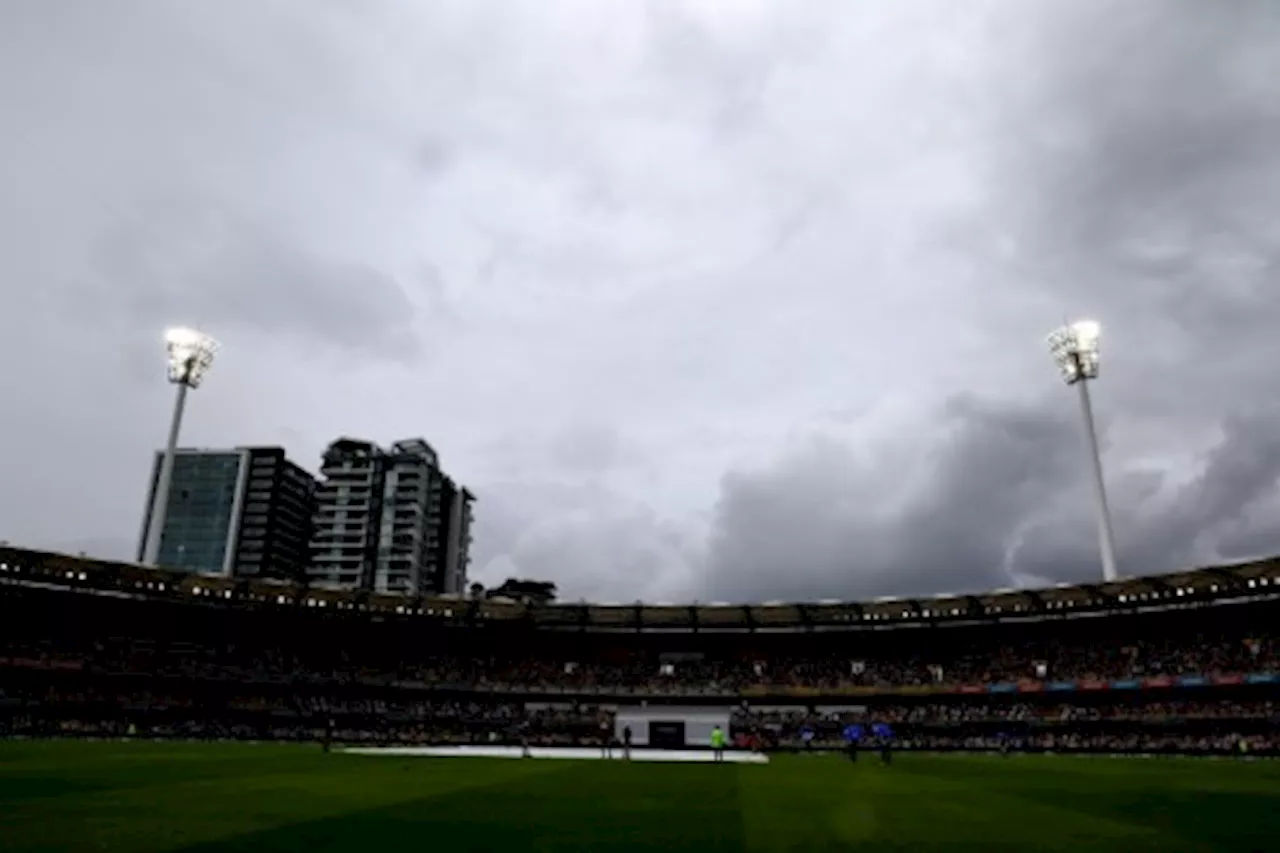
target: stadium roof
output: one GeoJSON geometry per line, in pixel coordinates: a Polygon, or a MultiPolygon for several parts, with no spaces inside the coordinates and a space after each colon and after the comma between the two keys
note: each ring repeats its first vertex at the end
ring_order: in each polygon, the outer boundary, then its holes
{"type": "Polygon", "coordinates": [[[473,624],[479,621],[520,623],[547,630],[619,631],[732,632],[881,630],[914,626],[1072,617],[1211,604],[1245,598],[1280,597],[1280,557],[1193,569],[1161,575],[1119,579],[1113,582],[910,598],[884,598],[868,601],[836,601],[753,604],[648,604],[612,605],[581,603],[526,604],[507,600],[471,600],[458,597],[411,597],[360,590],[325,588],[287,581],[234,578],[160,569],[47,552],[0,546],[0,585],[46,586],[103,595],[169,599],[243,607],[288,607],[473,624]]]}

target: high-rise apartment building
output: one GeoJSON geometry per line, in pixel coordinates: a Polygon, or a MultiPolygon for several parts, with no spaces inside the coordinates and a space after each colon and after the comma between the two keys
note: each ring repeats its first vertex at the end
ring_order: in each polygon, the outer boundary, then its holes
{"type": "Polygon", "coordinates": [[[346,586],[367,587],[372,585],[371,567],[376,557],[376,534],[385,474],[385,453],[373,442],[344,438],[333,442],[323,454],[313,522],[309,579],[315,582],[346,586]]]}
{"type": "Polygon", "coordinates": [[[313,530],[310,578],[315,582],[410,594],[461,592],[464,587],[468,562],[472,496],[443,473],[435,450],[421,438],[399,441],[385,449],[369,441],[346,438],[334,442],[324,454],[313,530]]]}
{"type": "MultiPolygon", "coordinates": [[[[176,454],[168,503],[163,512],[158,566],[238,576],[304,578],[310,555],[309,546],[316,483],[313,476],[287,458],[283,449],[276,447],[246,447],[231,449],[179,449],[176,454]]],[[[138,548],[140,562],[152,521],[151,510],[162,454],[156,453],[138,548]]]]}
{"type": "Polygon", "coordinates": [[[461,594],[466,592],[468,570],[470,561],[471,529],[474,516],[472,506],[475,497],[463,487],[445,478],[445,505],[448,518],[448,532],[442,543],[440,586],[442,593],[461,594]]]}

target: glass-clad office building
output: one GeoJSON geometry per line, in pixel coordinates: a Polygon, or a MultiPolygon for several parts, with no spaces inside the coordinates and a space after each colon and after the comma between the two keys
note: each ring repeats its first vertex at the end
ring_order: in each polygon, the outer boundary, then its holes
{"type": "MultiPolygon", "coordinates": [[[[297,578],[304,576],[309,557],[310,526],[314,509],[315,478],[288,459],[280,447],[251,447],[226,450],[180,449],[176,452],[170,492],[163,520],[157,564],[166,568],[241,576],[297,578]]],[[[156,453],[137,554],[141,561],[151,521],[151,505],[162,457],[156,453]]]]}
{"type": "MultiPolygon", "coordinates": [[[[193,571],[232,574],[245,481],[248,473],[247,451],[229,451],[179,450],[175,456],[171,488],[165,513],[157,562],[159,566],[193,571]]],[[[154,489],[161,457],[158,453],[151,484],[154,489]]],[[[149,516],[145,521],[141,544],[146,542],[146,530],[151,522],[149,516]]]]}

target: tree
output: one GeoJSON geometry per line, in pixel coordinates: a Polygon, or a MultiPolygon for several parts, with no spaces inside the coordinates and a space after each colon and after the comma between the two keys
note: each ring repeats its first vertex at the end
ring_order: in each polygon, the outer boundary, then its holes
{"type": "Polygon", "coordinates": [[[480,582],[473,582],[469,588],[469,597],[474,600],[479,599],[485,596],[485,587],[480,582]]]}
{"type": "Polygon", "coordinates": [[[488,598],[504,597],[527,604],[541,605],[555,602],[557,592],[556,583],[524,579],[509,578],[499,586],[488,590],[485,594],[488,598]]]}

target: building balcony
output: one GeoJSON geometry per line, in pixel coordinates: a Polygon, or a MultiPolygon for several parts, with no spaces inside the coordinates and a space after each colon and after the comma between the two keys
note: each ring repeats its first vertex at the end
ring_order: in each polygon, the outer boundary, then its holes
{"type": "Polygon", "coordinates": [[[350,545],[355,548],[367,543],[369,537],[359,530],[317,530],[312,533],[311,537],[312,541],[330,546],[337,545],[350,545]]]}

